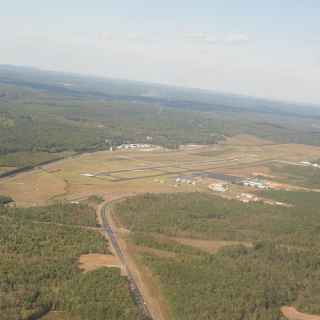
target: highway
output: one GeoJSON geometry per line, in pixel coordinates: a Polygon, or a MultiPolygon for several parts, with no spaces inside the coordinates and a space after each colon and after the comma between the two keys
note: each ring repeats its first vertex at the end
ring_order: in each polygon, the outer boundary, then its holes
{"type": "Polygon", "coordinates": [[[137,285],[135,280],[130,271],[124,255],[118,242],[116,233],[113,230],[108,220],[109,210],[109,204],[104,204],[101,208],[100,214],[101,214],[102,227],[103,231],[110,241],[115,253],[118,257],[126,274],[128,279],[129,289],[132,296],[135,302],[138,306],[143,320],[152,320],[151,314],[149,310],[141,292],[137,285]]]}

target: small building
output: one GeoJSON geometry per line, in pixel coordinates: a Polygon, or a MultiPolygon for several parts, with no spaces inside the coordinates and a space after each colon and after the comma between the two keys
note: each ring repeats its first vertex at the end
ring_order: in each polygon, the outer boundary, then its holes
{"type": "Polygon", "coordinates": [[[249,187],[261,189],[268,189],[269,187],[262,181],[256,179],[252,180],[250,179],[249,179],[242,181],[241,184],[247,187],[249,187]]]}
{"type": "Polygon", "coordinates": [[[216,183],[209,185],[208,188],[213,191],[216,192],[226,192],[227,190],[227,189],[226,185],[219,183],[216,183]]]}
{"type": "Polygon", "coordinates": [[[82,175],[80,176],[89,177],[93,177],[96,175],[89,173],[83,173],[79,175],[82,175]]]}

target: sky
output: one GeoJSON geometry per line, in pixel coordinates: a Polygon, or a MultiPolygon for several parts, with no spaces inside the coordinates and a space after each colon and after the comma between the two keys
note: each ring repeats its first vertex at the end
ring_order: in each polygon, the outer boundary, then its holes
{"type": "Polygon", "coordinates": [[[0,13],[0,64],[8,64],[32,66],[44,69],[70,72],[191,87],[282,100],[320,104],[320,0],[148,0],[60,0],[50,1],[31,0],[27,1],[11,0],[2,2],[0,13]]]}

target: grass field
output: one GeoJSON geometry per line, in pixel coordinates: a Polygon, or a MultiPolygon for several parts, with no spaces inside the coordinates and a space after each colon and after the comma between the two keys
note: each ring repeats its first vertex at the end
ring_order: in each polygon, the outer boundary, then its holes
{"type": "MultiPolygon", "coordinates": [[[[320,158],[320,147],[297,145],[277,145],[241,136],[237,139],[233,138],[230,143],[228,139],[226,145],[222,144],[211,146],[203,146],[199,149],[195,148],[185,148],[175,151],[170,151],[165,149],[147,152],[137,150],[129,151],[104,151],[68,158],[57,163],[47,165],[37,170],[0,181],[0,194],[8,195],[14,198],[18,205],[27,206],[39,205],[55,200],[84,198],[94,194],[109,197],[127,194],[150,192],[208,191],[209,180],[203,177],[203,181],[194,186],[183,184],[176,186],[174,182],[177,177],[189,177],[196,173],[201,180],[202,173],[223,173],[232,174],[244,177],[249,177],[258,172],[273,175],[271,165],[275,160],[296,162],[320,158]],[[93,175],[92,177],[86,176],[86,174],[93,175]]],[[[273,174],[280,176],[279,171],[273,174]]]]}

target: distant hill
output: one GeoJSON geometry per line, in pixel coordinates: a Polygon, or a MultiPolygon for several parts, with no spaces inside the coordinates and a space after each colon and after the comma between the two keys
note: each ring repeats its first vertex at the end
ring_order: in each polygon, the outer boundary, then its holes
{"type": "Polygon", "coordinates": [[[278,115],[310,117],[320,117],[320,107],[261,99],[230,94],[226,94],[204,90],[169,86],[133,81],[87,76],[61,72],[45,71],[36,68],[5,65],[0,65],[0,84],[8,84],[20,86],[37,90],[42,90],[50,93],[63,95],[69,97],[86,97],[100,99],[108,101],[113,100],[132,102],[153,103],[158,103],[168,107],[175,108],[188,109],[207,112],[212,111],[233,112],[242,111],[263,113],[274,113],[278,115]]]}

